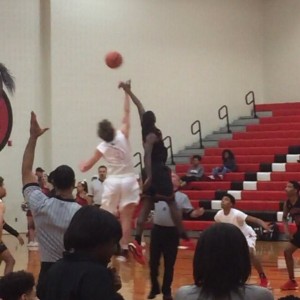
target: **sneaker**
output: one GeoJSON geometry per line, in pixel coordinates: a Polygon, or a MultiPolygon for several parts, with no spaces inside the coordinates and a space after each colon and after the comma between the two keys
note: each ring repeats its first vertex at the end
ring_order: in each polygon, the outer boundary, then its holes
{"type": "Polygon", "coordinates": [[[269,282],[267,278],[266,277],[264,278],[260,278],[260,286],[266,288],[271,289],[270,283],[269,282]]]}
{"type": "Polygon", "coordinates": [[[178,245],[178,249],[187,250],[195,250],[196,246],[194,242],[193,241],[189,239],[190,240],[181,240],[181,242],[179,246],[178,245]]]}
{"type": "Polygon", "coordinates": [[[30,241],[27,245],[27,247],[38,247],[38,243],[33,241],[30,241]]]}
{"type": "Polygon", "coordinates": [[[209,179],[215,180],[215,177],[213,175],[209,175],[208,178],[211,178],[209,179]]]}
{"type": "Polygon", "coordinates": [[[221,174],[222,175],[218,175],[219,179],[223,180],[224,176],[221,174]]]}
{"type": "Polygon", "coordinates": [[[129,243],[128,248],[128,249],[132,254],[135,260],[142,265],[145,265],[146,263],[145,258],[143,254],[143,247],[140,245],[138,243],[135,239],[132,243],[129,243]]]}
{"type": "Polygon", "coordinates": [[[294,280],[288,280],[285,284],[280,287],[281,290],[294,290],[298,289],[298,285],[296,281],[294,280]]]}

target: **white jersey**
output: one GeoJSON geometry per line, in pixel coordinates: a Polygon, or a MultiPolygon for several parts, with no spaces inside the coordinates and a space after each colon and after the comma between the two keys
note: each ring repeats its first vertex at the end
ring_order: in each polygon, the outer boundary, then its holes
{"type": "Polygon", "coordinates": [[[104,141],[99,144],[97,148],[102,154],[104,158],[107,162],[108,172],[108,176],[122,176],[120,177],[126,176],[130,174],[132,175],[134,174],[134,170],[130,145],[128,140],[123,133],[117,129],[115,137],[113,141],[108,143],[104,141]]]}
{"type": "Polygon", "coordinates": [[[233,208],[231,208],[229,214],[225,215],[223,210],[219,210],[215,216],[214,218],[216,222],[227,223],[233,224],[234,225],[238,227],[242,232],[246,238],[251,237],[256,237],[256,234],[252,227],[248,225],[245,221],[247,217],[247,214],[243,213],[243,212],[233,208]]]}

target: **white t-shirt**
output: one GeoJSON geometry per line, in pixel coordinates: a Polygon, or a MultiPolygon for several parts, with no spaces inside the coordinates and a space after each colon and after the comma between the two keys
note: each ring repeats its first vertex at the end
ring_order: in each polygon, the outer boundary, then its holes
{"type": "Polygon", "coordinates": [[[94,179],[93,178],[89,186],[89,190],[88,188],[89,193],[88,194],[93,197],[93,203],[99,205],[101,205],[102,201],[102,197],[104,186],[104,181],[102,182],[97,178],[94,179]]]}
{"type": "Polygon", "coordinates": [[[227,223],[233,224],[234,225],[238,227],[242,232],[246,238],[251,237],[256,237],[256,234],[252,227],[247,224],[246,222],[247,214],[243,213],[243,212],[233,208],[231,208],[229,214],[225,216],[223,209],[218,211],[214,218],[216,222],[227,223]]]}
{"type": "Polygon", "coordinates": [[[134,169],[132,159],[131,148],[128,140],[123,133],[119,130],[117,130],[114,140],[112,142],[108,143],[104,141],[99,144],[97,148],[102,154],[104,158],[107,162],[108,172],[107,170],[108,176],[123,176],[128,174],[133,175],[134,173],[134,169]]]}
{"type": "MultiPolygon", "coordinates": [[[[233,300],[274,300],[274,296],[273,295],[268,289],[258,286],[252,285],[247,285],[247,284],[237,292],[232,292],[230,295],[230,299],[233,300]]],[[[200,291],[201,293],[201,288],[197,286],[193,285],[189,285],[187,286],[182,286],[177,292],[175,296],[175,300],[212,300],[216,298],[210,297],[199,297],[200,291]]],[[[226,296],[226,300],[229,298],[227,297],[226,296]]]]}

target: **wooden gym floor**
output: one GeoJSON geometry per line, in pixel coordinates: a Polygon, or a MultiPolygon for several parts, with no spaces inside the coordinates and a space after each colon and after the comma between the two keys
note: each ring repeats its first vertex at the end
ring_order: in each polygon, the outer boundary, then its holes
{"type": "MultiPolygon", "coordinates": [[[[300,291],[293,291],[283,292],[278,288],[288,279],[283,254],[283,250],[287,242],[257,242],[257,254],[261,259],[267,275],[272,286],[275,299],[284,296],[293,294],[300,297],[300,291]]],[[[120,263],[113,259],[112,264],[118,269],[122,280],[123,286],[120,292],[126,300],[142,300],[146,299],[149,291],[149,270],[148,266],[142,266],[138,264],[132,259],[125,263],[120,263]]],[[[9,235],[4,235],[3,240],[15,258],[16,261],[15,270],[27,270],[33,273],[37,277],[39,270],[39,256],[38,251],[28,251],[27,245],[19,246],[17,239],[9,235]]],[[[173,293],[181,286],[192,283],[192,265],[193,251],[187,250],[179,250],[175,270],[173,285],[173,293]]],[[[295,273],[300,285],[300,250],[295,253],[295,273]]],[[[249,283],[254,283],[258,282],[257,271],[253,270],[249,283]]],[[[4,267],[2,262],[0,269],[0,275],[2,275],[4,267]]],[[[161,300],[162,296],[160,295],[155,298],[161,300]]],[[[23,240],[26,240],[25,235],[23,240]]]]}

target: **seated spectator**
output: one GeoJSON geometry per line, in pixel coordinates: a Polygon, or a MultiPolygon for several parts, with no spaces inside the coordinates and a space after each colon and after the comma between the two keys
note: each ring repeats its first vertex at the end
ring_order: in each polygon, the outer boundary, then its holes
{"type": "Polygon", "coordinates": [[[76,202],[82,206],[89,205],[91,204],[91,199],[88,195],[88,186],[86,181],[84,179],[83,181],[79,181],[77,184],[77,191],[76,198],[76,202]]]}
{"type": "Polygon", "coordinates": [[[123,298],[117,292],[121,287],[120,279],[115,270],[108,267],[111,257],[114,253],[122,235],[121,226],[115,216],[108,212],[93,206],[83,206],[75,214],[64,236],[64,244],[66,251],[63,258],[54,264],[48,272],[46,278],[46,289],[45,296],[40,300],[64,300],[68,299],[85,300],[93,300],[97,299],[114,300],[123,298]]]}
{"type": "Polygon", "coordinates": [[[183,186],[190,182],[196,181],[203,180],[204,176],[204,169],[202,165],[200,164],[201,158],[201,156],[199,155],[193,155],[192,159],[191,160],[191,166],[188,170],[186,174],[186,175],[181,177],[181,186],[183,186]]]}
{"type": "Polygon", "coordinates": [[[227,173],[236,171],[237,167],[234,155],[232,151],[227,149],[225,149],[222,153],[222,157],[223,165],[212,169],[212,175],[208,177],[212,179],[216,179],[216,177],[219,177],[221,179],[223,179],[224,175],[227,173]]]}
{"type": "Polygon", "coordinates": [[[35,282],[32,274],[24,271],[19,271],[17,272],[13,272],[6,275],[0,279],[0,298],[3,300],[39,300],[36,296],[35,282]]]}
{"type": "Polygon", "coordinates": [[[235,226],[231,224],[221,223],[217,223],[208,228],[200,235],[194,255],[193,264],[194,285],[183,286],[177,292],[174,300],[208,300],[217,299],[221,300],[225,299],[254,300],[275,300],[272,294],[268,289],[254,285],[246,284],[251,272],[251,265],[248,247],[246,239],[242,232],[235,226]]]}

